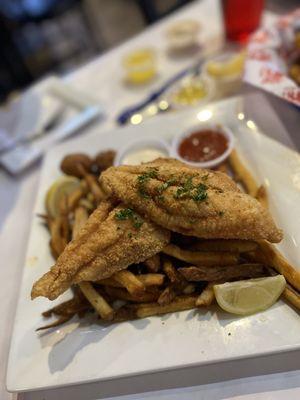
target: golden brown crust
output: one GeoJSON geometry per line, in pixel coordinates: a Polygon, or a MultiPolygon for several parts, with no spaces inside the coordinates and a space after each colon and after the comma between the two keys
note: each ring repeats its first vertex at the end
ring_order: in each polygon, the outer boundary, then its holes
{"type": "Polygon", "coordinates": [[[135,228],[133,220],[117,220],[115,214],[125,208],[121,206],[115,207],[111,201],[105,201],[96,209],[80,232],[78,237],[69,243],[51,270],[35,283],[32,290],[31,297],[45,296],[52,300],[56,298],[73,284],[83,281],[93,281],[107,278],[119,270],[124,269],[131,264],[141,262],[159,252],[168,244],[170,237],[169,232],[144,219],[141,227],[135,228]]]}
{"type": "Polygon", "coordinates": [[[129,166],[111,167],[101,175],[100,182],[104,190],[110,195],[120,200],[163,227],[187,235],[196,236],[202,238],[229,239],[239,239],[254,240],[265,239],[271,242],[280,242],[282,238],[282,232],[276,226],[268,210],[261,206],[257,200],[246,194],[242,193],[230,177],[220,172],[192,168],[176,160],[170,159],[158,159],[153,162],[137,166],[129,166]],[[208,197],[196,201],[197,187],[207,188],[201,191],[208,197]],[[187,190],[184,194],[184,189],[191,186],[192,181],[192,190],[187,190]]]}

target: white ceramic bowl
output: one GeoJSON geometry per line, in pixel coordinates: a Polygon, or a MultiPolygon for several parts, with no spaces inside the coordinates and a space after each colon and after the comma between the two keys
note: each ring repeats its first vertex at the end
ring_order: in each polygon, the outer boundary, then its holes
{"type": "MultiPolygon", "coordinates": [[[[114,166],[116,166],[123,165],[123,161],[127,154],[131,153],[129,152],[140,150],[145,148],[149,148],[156,149],[165,153],[166,158],[170,155],[170,147],[167,143],[166,141],[160,139],[150,138],[142,138],[131,142],[127,145],[122,148],[118,151],[114,162],[114,166]]],[[[151,160],[146,160],[142,162],[153,161],[151,160]]]]}
{"type": "Polygon", "coordinates": [[[213,168],[217,166],[223,162],[230,154],[233,149],[234,145],[234,137],[231,129],[225,126],[218,124],[206,123],[196,125],[185,131],[175,136],[172,141],[171,148],[171,157],[176,158],[185,163],[194,167],[205,168],[213,168]],[[215,159],[204,162],[195,162],[189,161],[180,156],[178,149],[183,139],[189,136],[193,133],[202,130],[211,130],[219,132],[227,138],[228,142],[228,146],[224,153],[215,159]]]}

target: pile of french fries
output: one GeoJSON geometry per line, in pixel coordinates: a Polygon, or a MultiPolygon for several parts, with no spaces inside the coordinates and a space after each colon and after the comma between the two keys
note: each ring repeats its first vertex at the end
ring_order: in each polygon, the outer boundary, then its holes
{"type": "MultiPolygon", "coordinates": [[[[57,326],[69,320],[76,315],[82,317],[87,312],[95,311],[102,321],[117,322],[209,306],[215,301],[213,286],[220,283],[274,275],[278,273],[283,275],[288,283],[283,293],[283,297],[300,311],[300,273],[292,267],[279,251],[267,241],[225,240],[204,240],[173,234],[171,242],[162,252],[137,265],[131,265],[125,270],[117,272],[110,278],[93,282],[83,282],[73,288],[73,298],[43,313],[43,316],[47,318],[53,315],[59,318],[56,321],[40,328],[39,330],[57,326]]],[[[105,197],[95,175],[80,165],[78,169],[81,180],[80,188],[64,198],[61,205],[59,215],[54,219],[48,215],[44,216],[51,235],[50,246],[53,255],[56,259],[69,241],[76,236],[92,212],[105,197]]],[[[250,195],[258,199],[264,206],[268,207],[267,193],[264,186],[258,186],[255,180],[241,161],[235,149],[231,154],[227,162],[219,166],[217,170],[230,174],[237,183],[250,195]]]]}

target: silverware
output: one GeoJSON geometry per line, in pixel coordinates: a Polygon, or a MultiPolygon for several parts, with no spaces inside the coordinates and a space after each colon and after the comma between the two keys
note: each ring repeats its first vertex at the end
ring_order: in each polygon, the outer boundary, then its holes
{"type": "Polygon", "coordinates": [[[42,128],[35,132],[31,134],[26,138],[17,141],[16,144],[21,144],[30,143],[43,136],[47,134],[51,133],[51,131],[58,126],[62,119],[63,115],[65,111],[65,107],[63,106],[58,109],[58,110],[48,121],[42,128]]]}
{"type": "Polygon", "coordinates": [[[51,117],[42,128],[38,130],[33,132],[25,138],[21,138],[11,141],[8,146],[3,149],[0,153],[1,154],[2,154],[10,150],[19,145],[31,143],[40,138],[51,133],[59,124],[60,123],[65,112],[65,107],[61,106],[51,117]]]}

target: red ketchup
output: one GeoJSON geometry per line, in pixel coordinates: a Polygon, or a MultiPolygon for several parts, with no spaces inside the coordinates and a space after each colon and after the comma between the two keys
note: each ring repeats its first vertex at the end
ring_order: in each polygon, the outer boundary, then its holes
{"type": "Polygon", "coordinates": [[[228,141],[227,137],[223,134],[217,131],[209,130],[200,130],[192,133],[188,136],[182,140],[179,146],[179,153],[182,158],[188,161],[193,162],[206,162],[217,158],[223,154],[227,150],[228,146],[228,141]]]}

